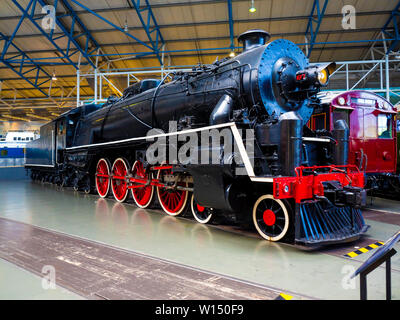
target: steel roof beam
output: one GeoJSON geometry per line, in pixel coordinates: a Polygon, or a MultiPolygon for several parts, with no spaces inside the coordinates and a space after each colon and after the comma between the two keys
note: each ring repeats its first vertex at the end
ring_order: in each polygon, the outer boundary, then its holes
{"type": "MultiPolygon", "coordinates": [[[[226,0],[193,0],[190,2],[171,2],[152,4],[152,9],[160,9],[172,7],[179,7],[192,6],[214,4],[222,4],[226,2],[226,0]]],[[[119,12],[128,11],[131,9],[125,6],[126,7],[113,7],[93,9],[92,11],[98,13],[119,12]]],[[[392,11],[383,10],[382,11],[366,12],[360,12],[356,15],[375,14],[390,14],[392,11]]],[[[22,16],[4,16],[0,17],[0,21],[5,20],[15,20],[20,18],[22,16]]],[[[79,15],[90,14],[85,10],[74,10],[79,15]]],[[[330,14],[325,16],[326,18],[333,17],[342,17],[342,14],[330,14]]],[[[310,16],[297,16],[289,18],[295,18],[308,19],[310,16]]],[[[232,2],[247,2],[250,0],[232,0],[232,2]]],[[[34,18],[39,18],[43,17],[43,14],[36,14],[34,18]]],[[[271,19],[283,19],[285,17],[275,17],[271,19]]],[[[267,18],[267,20],[270,19],[272,18],[267,18]]]]}
{"type": "Polygon", "coordinates": [[[3,41],[3,46],[6,51],[9,47],[13,47],[16,51],[13,57],[19,57],[22,61],[19,63],[11,63],[4,59],[5,52],[4,49],[2,55],[0,58],[0,62],[4,64],[8,69],[10,69],[20,77],[31,85],[36,89],[47,97],[48,95],[40,86],[50,81],[51,81],[52,76],[38,64],[27,55],[26,53],[13,43],[11,39],[0,32],[0,45],[3,41]]]}
{"type": "Polygon", "coordinates": [[[392,51],[398,47],[400,40],[400,29],[399,31],[400,25],[400,0],[391,13],[391,14],[388,20],[382,28],[382,33],[386,36],[384,37],[394,38],[395,40],[391,43],[389,48],[387,49],[386,54],[388,54],[392,51]],[[393,30],[388,26],[392,24],[393,24],[393,30]]]}
{"type": "MultiPolygon", "coordinates": [[[[60,0],[63,7],[66,12],[64,18],[68,15],[71,19],[71,27],[69,31],[64,25],[63,30],[67,30],[68,34],[77,39],[78,49],[87,60],[92,65],[91,61],[89,57],[90,52],[96,52],[100,47],[99,43],[95,39],[89,30],[79,17],[74,9],[71,5],[68,0],[60,0]],[[81,33],[74,35],[74,25],[78,25],[81,31],[81,33]],[[78,41],[78,37],[81,42],[84,42],[84,47],[80,46],[78,41]],[[92,49],[89,53],[89,42],[92,44],[92,49]]],[[[59,18],[58,20],[61,24],[62,23],[59,18]]]]}
{"type": "Polygon", "coordinates": [[[325,0],[321,9],[320,0],[314,0],[313,6],[310,15],[308,19],[308,23],[305,35],[306,43],[307,41],[306,50],[307,56],[310,57],[313,48],[319,31],[322,20],[325,14],[326,8],[329,0],[325,0]],[[316,14],[316,20],[314,17],[316,14]]]}
{"type": "MultiPolygon", "coordinates": [[[[358,27],[357,29],[339,30],[323,31],[319,31],[319,34],[326,34],[349,33],[355,33],[372,32],[376,32],[381,31],[381,28],[366,28],[362,29],[358,27]]],[[[196,41],[206,41],[221,40],[225,40],[230,39],[230,36],[222,36],[220,37],[211,37],[197,38],[196,41]]],[[[303,32],[294,32],[292,33],[283,33],[271,34],[271,37],[287,37],[303,35],[303,32]]],[[[132,44],[131,42],[121,42],[119,43],[102,43],[101,47],[109,47],[128,46],[132,44]]],[[[193,38],[186,38],[184,39],[177,39],[165,40],[165,43],[184,42],[193,42],[193,38]]],[[[28,53],[53,53],[55,50],[49,50],[32,50],[28,53]]],[[[9,52],[6,54],[12,54],[16,52],[9,52]]],[[[60,57],[53,57],[50,59],[56,59],[60,57]]],[[[39,58],[43,60],[45,58],[39,58]]],[[[145,42],[148,43],[150,42],[145,42]]]]}
{"type": "MultiPolygon", "coordinates": [[[[63,31],[61,35],[55,34],[53,29],[47,33],[37,21],[38,19],[34,17],[34,9],[38,3],[44,8],[47,4],[42,0],[31,0],[28,6],[24,8],[17,0],[12,0],[15,5],[23,14],[23,18],[28,18],[31,22],[48,40],[68,62],[68,63],[72,65],[77,69],[79,68],[74,61],[70,58],[78,52],[81,52],[87,59],[89,63],[93,65],[93,64],[88,56],[88,52],[82,49],[78,43],[76,38],[82,35],[82,32],[77,36],[74,33],[75,20],[72,21],[72,26],[70,31],[67,30],[64,25],[59,18],[55,18],[55,22],[60,28],[63,31]],[[68,38],[67,50],[62,50],[56,41],[64,37],[68,38]],[[71,49],[71,44],[75,45],[75,50],[71,49]],[[30,10],[31,4],[33,9],[30,10]]],[[[54,7],[57,8],[58,0],[55,0],[54,7]]]]}
{"type": "MultiPolygon", "coordinates": [[[[159,29],[170,28],[190,27],[201,26],[216,25],[225,24],[229,24],[229,20],[212,20],[214,21],[209,21],[190,23],[169,24],[159,25],[159,29]]],[[[308,20],[310,16],[297,16],[293,17],[286,17],[268,18],[246,19],[235,20],[236,23],[252,23],[263,22],[278,21],[301,20],[308,20]]],[[[369,16],[378,14],[385,15],[391,14],[391,11],[383,11],[381,12],[363,12],[357,13],[357,16],[369,16]]],[[[97,33],[116,32],[115,28],[104,28],[102,29],[93,29],[89,30],[92,34],[97,33]]],[[[16,35],[15,38],[22,38],[37,37],[42,35],[39,33],[37,34],[30,34],[16,35]]],[[[331,18],[336,18],[341,17],[341,15],[335,14],[330,14],[332,15],[325,14],[324,19],[331,18]]],[[[142,30],[142,26],[132,26],[127,28],[131,31],[142,30]]],[[[357,32],[357,29],[344,30],[342,29],[336,32],[357,32]]],[[[329,33],[331,31],[327,30],[328,31],[319,31],[319,34],[325,33],[329,33]]],[[[62,35],[62,33],[55,33],[55,35],[62,35]]],[[[304,32],[300,33],[300,34],[304,35],[304,32]]],[[[169,39],[164,41],[170,41],[169,39]]],[[[378,29],[381,30],[381,28],[378,29]]]]}
{"type": "Polygon", "coordinates": [[[112,27],[111,31],[117,30],[123,33],[134,40],[148,49],[152,51],[153,51],[153,47],[152,46],[147,44],[130,33],[125,31],[121,28],[102,16],[98,14],[78,1],[76,0],[69,0],[72,2],[89,12],[112,27]]]}
{"type": "Polygon", "coordinates": [[[228,11],[229,23],[230,44],[230,46],[232,51],[233,51],[235,46],[234,43],[234,29],[233,25],[234,25],[232,9],[232,0],[227,0],[228,11]]]}
{"type": "MultiPolygon", "coordinates": [[[[195,6],[199,5],[218,4],[222,4],[226,2],[226,0],[193,0],[186,2],[175,2],[159,3],[151,5],[153,9],[160,9],[174,7],[178,7],[195,6]]],[[[91,10],[97,13],[103,13],[121,11],[128,11],[132,9],[125,7],[110,7],[108,8],[101,8],[91,10]]],[[[22,16],[3,16],[5,17],[0,17],[0,21],[3,20],[9,20],[18,19],[22,16]]],[[[85,10],[74,10],[78,14],[86,14],[89,13],[85,10]]],[[[34,18],[39,18],[43,17],[43,14],[36,14],[34,18]]],[[[244,2],[249,0],[231,0],[234,2],[244,2]]],[[[141,9],[145,7],[142,5],[141,9]]]]}
{"type": "MultiPolygon", "coordinates": [[[[319,34],[326,34],[349,33],[355,33],[372,32],[376,32],[381,31],[381,28],[366,28],[362,29],[358,27],[357,29],[339,30],[323,31],[319,31],[319,34]]],[[[287,37],[303,35],[305,32],[294,32],[292,33],[283,33],[271,34],[271,37],[287,37]]],[[[204,41],[225,40],[230,39],[230,36],[223,36],[219,37],[212,37],[196,38],[196,41],[204,41]]],[[[111,47],[128,46],[132,44],[131,42],[121,42],[119,43],[102,43],[101,47],[111,47]]],[[[177,39],[165,40],[165,43],[186,42],[193,42],[193,38],[186,38],[184,39],[177,39]]],[[[32,50],[28,52],[33,54],[41,53],[52,53],[55,51],[46,49],[44,50],[32,50]]],[[[16,52],[10,52],[10,51],[6,54],[12,54],[16,52]]],[[[60,57],[53,57],[50,59],[56,59],[60,57]]],[[[39,59],[44,59],[43,57],[39,59]]]]}
{"type": "Polygon", "coordinates": [[[138,16],[143,28],[145,31],[148,39],[151,45],[153,51],[156,55],[161,65],[163,65],[163,60],[159,52],[160,50],[165,44],[164,40],[160,31],[160,27],[159,27],[155,18],[150,4],[148,0],[134,0],[130,0],[130,2],[133,6],[138,16]]]}

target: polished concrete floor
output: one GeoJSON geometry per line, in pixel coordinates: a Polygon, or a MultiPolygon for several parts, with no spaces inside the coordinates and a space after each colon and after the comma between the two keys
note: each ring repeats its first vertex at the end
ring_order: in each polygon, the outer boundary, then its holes
{"type": "Polygon", "coordinates": [[[29,300],[33,299],[42,300],[53,299],[60,300],[73,300],[82,299],[80,296],[65,289],[55,286],[54,288],[50,288],[47,286],[42,286],[42,278],[16,266],[4,260],[0,259],[0,300],[29,300]]]}
{"type": "MultiPolygon", "coordinates": [[[[331,250],[309,251],[300,250],[290,245],[279,243],[270,243],[254,235],[231,231],[212,226],[201,225],[189,219],[169,217],[158,210],[145,210],[137,208],[132,204],[119,204],[110,199],[106,200],[46,184],[37,183],[22,179],[17,181],[9,180],[0,180],[0,216],[9,219],[72,235],[178,263],[261,284],[304,298],[331,299],[359,299],[359,279],[352,283],[347,281],[349,274],[357,268],[370,256],[371,252],[365,253],[354,258],[345,258],[342,252],[349,252],[357,249],[360,244],[354,243],[335,247],[331,250]]],[[[399,224],[392,224],[370,220],[366,220],[371,227],[366,236],[369,242],[384,241],[400,229],[399,224]]],[[[368,276],[368,299],[385,299],[385,269],[382,267],[368,276]]],[[[31,278],[20,289],[20,298],[46,298],[50,296],[57,299],[63,297],[74,298],[72,294],[55,292],[41,296],[34,276],[24,275],[31,278]]],[[[393,299],[400,299],[400,253],[392,258],[392,291],[393,299]]],[[[0,260],[1,274],[16,274],[24,271],[0,260]]],[[[8,282],[0,281],[0,298],[6,298],[9,287],[8,282]]],[[[400,221],[400,209],[397,203],[387,203],[400,221]]],[[[10,297],[18,297],[18,287],[10,297]]],[[[395,248],[400,251],[398,243],[395,248]]],[[[42,281],[38,276],[36,281],[42,281]]]]}

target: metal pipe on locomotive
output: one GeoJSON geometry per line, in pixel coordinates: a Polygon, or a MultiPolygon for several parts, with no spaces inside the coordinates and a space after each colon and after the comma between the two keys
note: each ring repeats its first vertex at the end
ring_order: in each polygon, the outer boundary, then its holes
{"type": "Polygon", "coordinates": [[[172,74],[172,81],[144,80],[127,88],[121,98],[99,107],[91,105],[78,107],[42,127],[40,139],[31,143],[27,150],[27,168],[31,170],[32,178],[45,180],[90,192],[95,189],[100,197],[107,197],[111,192],[117,201],[126,201],[130,189],[134,202],[140,207],[145,208],[154,205],[155,199],[167,214],[175,216],[184,212],[188,201],[195,220],[204,224],[217,217],[228,217],[241,224],[252,223],[263,238],[273,241],[283,240],[308,245],[354,240],[367,230],[360,208],[365,202],[363,174],[355,167],[347,165],[348,131],[345,123],[338,121],[332,137],[319,136],[304,126],[318,103],[315,95],[327,82],[335,64],[311,66],[302,51],[290,41],[281,39],[267,43],[270,34],[261,30],[251,30],[238,37],[244,45],[244,51],[232,59],[226,58],[209,65],[200,65],[189,72],[172,74]],[[184,163],[176,160],[151,164],[146,155],[151,144],[150,138],[165,138],[168,152],[175,152],[185,142],[178,138],[188,134],[198,135],[210,130],[220,132],[224,129],[232,134],[227,138],[236,146],[231,154],[224,154],[225,141],[216,146],[200,145],[192,151],[200,154],[205,148],[211,153],[217,149],[218,163],[189,161],[184,163]],[[155,128],[162,129],[162,133],[146,136],[147,132],[155,128]],[[253,137],[241,137],[240,130],[250,130],[253,137]],[[171,121],[176,121],[176,131],[167,133],[171,121]],[[244,146],[251,143],[254,151],[249,153],[244,146]],[[245,174],[236,174],[240,168],[245,174]]]}

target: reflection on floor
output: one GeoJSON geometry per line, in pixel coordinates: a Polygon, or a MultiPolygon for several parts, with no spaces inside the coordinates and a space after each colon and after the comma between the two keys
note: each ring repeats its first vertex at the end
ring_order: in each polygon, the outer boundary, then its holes
{"type": "MultiPolygon", "coordinates": [[[[71,290],[89,299],[136,299],[147,300],[151,299],[164,300],[176,299],[189,300],[274,300],[282,293],[267,287],[241,281],[218,274],[208,272],[140,254],[84,239],[41,228],[0,217],[0,257],[10,262],[34,273],[43,275],[43,270],[48,271],[52,270],[53,283],[71,290]]],[[[44,278],[49,279],[50,274],[44,278]]]]}
{"type": "MultiPolygon", "coordinates": [[[[343,257],[343,252],[353,251],[359,244],[355,243],[340,246],[337,250],[333,250],[306,252],[283,243],[270,243],[257,237],[225,230],[211,226],[201,225],[191,220],[167,216],[159,210],[145,210],[137,208],[131,204],[119,204],[110,199],[100,199],[93,195],[85,195],[46,184],[44,185],[26,180],[0,182],[0,202],[2,206],[0,216],[76,236],[198,268],[265,285],[284,292],[298,294],[298,296],[327,299],[359,299],[359,288],[358,279],[353,283],[346,283],[350,273],[369,257],[371,253],[366,253],[352,259],[343,257]]],[[[399,229],[398,225],[372,220],[366,220],[371,226],[366,237],[372,241],[387,239],[399,229]]],[[[368,276],[368,299],[385,299],[384,267],[368,276]]],[[[393,299],[400,299],[400,253],[392,259],[393,299]]]]}
{"type": "Polygon", "coordinates": [[[367,202],[367,208],[375,211],[379,211],[395,213],[400,215],[400,201],[397,201],[393,200],[374,197],[368,197],[367,202]]]}

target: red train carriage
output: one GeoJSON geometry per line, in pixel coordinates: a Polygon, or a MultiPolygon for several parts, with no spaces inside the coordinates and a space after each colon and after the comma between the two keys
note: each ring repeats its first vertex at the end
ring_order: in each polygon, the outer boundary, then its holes
{"type": "Polygon", "coordinates": [[[397,138],[395,121],[396,117],[396,110],[392,104],[382,97],[369,91],[363,91],[350,91],[339,94],[325,93],[320,94],[321,103],[320,107],[316,108],[308,124],[312,130],[323,130],[332,131],[337,120],[345,120],[349,128],[349,139],[348,162],[356,166],[361,170],[365,172],[367,185],[375,191],[382,190],[393,192],[399,192],[398,176],[396,175],[397,163],[397,138]]]}

